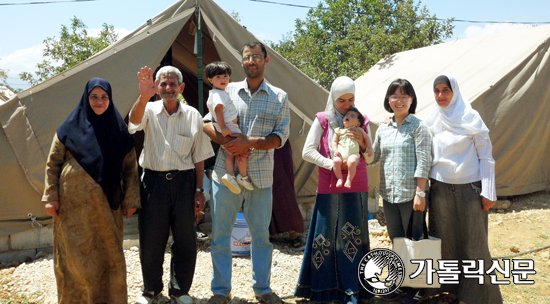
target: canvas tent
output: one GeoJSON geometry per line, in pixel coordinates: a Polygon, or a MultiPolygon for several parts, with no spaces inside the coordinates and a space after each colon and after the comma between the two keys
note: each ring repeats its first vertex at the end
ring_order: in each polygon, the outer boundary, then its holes
{"type": "Polygon", "coordinates": [[[395,54],[380,61],[367,72],[356,80],[357,93],[356,98],[359,109],[370,116],[373,121],[382,121],[390,114],[384,110],[383,101],[388,85],[396,78],[407,78],[414,86],[418,99],[417,116],[423,120],[427,117],[435,105],[433,94],[433,79],[441,73],[448,72],[456,76],[462,92],[480,114],[490,130],[490,135],[493,146],[493,156],[496,161],[496,180],[498,196],[520,195],[550,188],[550,162],[547,157],[550,153],[550,84],[550,24],[511,32],[454,41],[395,54]]]}
{"type": "MultiPolygon", "coordinates": [[[[139,94],[136,74],[141,66],[157,67],[162,63],[171,63],[183,72],[186,85],[183,97],[192,105],[197,107],[197,59],[194,53],[194,29],[196,25],[196,8],[199,7],[202,15],[203,43],[203,66],[215,60],[227,61],[233,68],[232,80],[237,82],[246,78],[240,64],[240,50],[243,44],[257,39],[211,0],[178,1],[136,29],[130,34],[79,65],[45,82],[18,94],[8,102],[0,105],[0,152],[1,156],[0,195],[0,237],[30,229],[29,213],[40,219],[49,219],[40,201],[44,185],[44,169],[54,132],[78,103],[86,82],[92,77],[100,77],[109,81],[113,88],[114,103],[123,116],[127,115],[139,94]]],[[[289,96],[291,111],[291,140],[299,201],[313,201],[318,177],[313,166],[302,161],[301,151],[315,113],[324,108],[328,92],[275,52],[268,48],[270,59],[266,72],[267,81],[285,90],[289,96]]],[[[205,92],[210,87],[205,82],[205,92]]]]}
{"type": "Polygon", "coordinates": [[[0,85],[0,105],[6,102],[14,97],[15,95],[12,91],[7,88],[7,87],[0,85]]]}

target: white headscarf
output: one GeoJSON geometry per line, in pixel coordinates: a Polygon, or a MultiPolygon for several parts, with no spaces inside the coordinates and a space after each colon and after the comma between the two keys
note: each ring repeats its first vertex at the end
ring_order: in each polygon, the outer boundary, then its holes
{"type": "Polygon", "coordinates": [[[352,79],[346,76],[340,76],[333,81],[324,113],[328,119],[332,128],[338,127],[343,128],[343,118],[345,114],[341,112],[338,108],[335,101],[343,95],[350,93],[355,95],[355,85],[352,79]]]}
{"type": "MultiPolygon", "coordinates": [[[[329,122],[329,139],[332,139],[334,133],[334,129],[338,127],[344,128],[343,122],[343,118],[345,114],[341,112],[338,108],[336,103],[337,99],[346,94],[350,93],[355,95],[355,85],[352,79],[346,76],[340,76],[333,81],[324,113],[329,122]]],[[[329,150],[332,156],[333,155],[332,146],[333,145],[329,144],[329,150]]]]}
{"type": "MultiPolygon", "coordinates": [[[[472,108],[470,103],[461,93],[455,77],[449,74],[443,74],[436,77],[444,76],[448,78],[453,92],[453,96],[448,106],[443,108],[436,103],[436,106],[425,121],[433,132],[436,133],[443,128],[462,135],[475,135],[489,131],[477,111],[472,108]]],[[[435,86],[435,79],[434,81],[434,88],[435,86]]]]}

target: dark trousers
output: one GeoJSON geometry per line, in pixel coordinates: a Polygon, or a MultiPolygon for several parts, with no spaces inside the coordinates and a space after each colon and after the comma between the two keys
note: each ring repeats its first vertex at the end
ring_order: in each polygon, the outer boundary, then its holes
{"type": "Polygon", "coordinates": [[[146,170],[143,176],[141,191],[141,209],[139,215],[140,258],[144,283],[143,292],[152,292],[156,295],[162,291],[163,287],[162,281],[164,254],[170,230],[172,231],[171,258],[169,295],[180,296],[188,293],[192,283],[196,260],[196,239],[194,229],[194,212],[195,174],[194,170],[183,171],[176,175],[172,180],[168,180],[164,177],[152,174],[146,170]]]}
{"type": "MultiPolygon", "coordinates": [[[[387,228],[389,236],[393,243],[394,237],[406,237],[407,231],[411,217],[413,213],[412,238],[415,240],[420,240],[423,234],[423,218],[425,218],[425,211],[413,211],[414,198],[413,200],[402,203],[391,203],[385,200],[383,200],[384,213],[386,218],[387,228]]],[[[403,290],[407,292],[409,298],[413,298],[417,291],[421,291],[424,289],[418,288],[402,287],[403,290]]]]}
{"type": "Polygon", "coordinates": [[[392,241],[396,237],[405,237],[411,215],[414,212],[413,219],[412,236],[414,240],[418,240],[422,237],[423,231],[423,224],[422,219],[425,215],[425,212],[421,211],[413,211],[413,206],[414,200],[402,203],[391,203],[383,199],[384,212],[386,219],[388,235],[392,241]]]}

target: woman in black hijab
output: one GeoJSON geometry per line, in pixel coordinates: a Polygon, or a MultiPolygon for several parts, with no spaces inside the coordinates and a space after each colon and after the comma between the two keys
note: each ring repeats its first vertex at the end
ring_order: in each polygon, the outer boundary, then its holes
{"type": "Polygon", "coordinates": [[[79,104],[59,128],[53,140],[46,167],[45,191],[42,200],[48,213],[54,217],[54,268],[57,282],[59,303],[127,303],[126,266],[122,245],[123,241],[123,213],[128,219],[140,206],[139,184],[134,137],[128,133],[126,124],[113,104],[111,87],[107,81],[99,78],[92,78],[87,84],[79,104]]]}

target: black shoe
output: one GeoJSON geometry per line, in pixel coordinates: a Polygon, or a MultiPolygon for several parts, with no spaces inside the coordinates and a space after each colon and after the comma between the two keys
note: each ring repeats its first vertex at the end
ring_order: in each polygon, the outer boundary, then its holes
{"type": "Polygon", "coordinates": [[[210,237],[207,234],[202,231],[198,225],[195,226],[195,231],[197,240],[203,241],[208,239],[210,237]]]}

